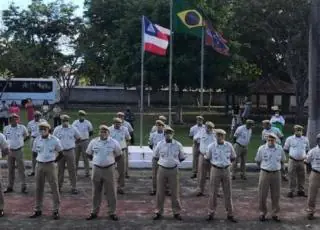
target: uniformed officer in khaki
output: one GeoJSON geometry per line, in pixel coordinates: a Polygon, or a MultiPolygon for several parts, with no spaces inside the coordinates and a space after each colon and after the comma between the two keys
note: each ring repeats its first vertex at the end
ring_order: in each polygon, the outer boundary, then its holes
{"type": "Polygon", "coordinates": [[[8,156],[8,177],[9,183],[4,193],[9,193],[13,192],[13,188],[15,179],[15,166],[17,163],[18,172],[21,184],[21,193],[27,193],[25,174],[24,157],[24,153],[23,149],[25,140],[27,140],[29,135],[28,134],[27,128],[23,125],[17,123],[19,116],[16,114],[11,114],[9,119],[10,125],[5,127],[3,132],[9,144],[10,152],[8,156]]]}
{"type": "MultiPolygon", "coordinates": [[[[133,133],[134,135],[134,130],[131,125],[130,123],[125,120],[124,121],[125,114],[122,112],[118,112],[116,116],[122,120],[122,125],[127,128],[131,138],[129,139],[131,140],[133,133]]],[[[129,167],[129,156],[128,149],[127,147],[124,151],[126,152],[127,157],[125,159],[125,177],[128,178],[129,178],[129,173],[128,175],[129,167]]],[[[129,141],[128,144],[129,146],[129,141]]]]}
{"type": "Polygon", "coordinates": [[[299,125],[294,125],[294,134],[286,139],[285,143],[283,148],[285,152],[289,154],[288,172],[289,178],[289,192],[287,196],[291,199],[295,194],[297,188],[297,196],[307,197],[304,190],[305,178],[305,166],[304,162],[306,155],[309,150],[309,142],[307,137],[303,136],[303,127],[299,125]]]}
{"type": "MultiPolygon", "coordinates": [[[[157,131],[152,133],[150,133],[149,140],[149,145],[150,149],[154,149],[160,141],[164,140],[165,139],[164,132],[164,122],[160,120],[157,120],[156,123],[157,127],[157,131]]],[[[158,164],[157,161],[159,161],[155,158],[153,158],[152,161],[152,189],[150,193],[151,196],[156,195],[157,181],[158,164]]]]}
{"type": "Polygon", "coordinates": [[[102,125],[99,127],[100,131],[100,136],[92,140],[89,145],[86,152],[87,152],[88,156],[92,161],[93,166],[92,171],[92,208],[91,213],[87,220],[91,220],[97,218],[100,208],[101,202],[102,190],[104,189],[106,199],[108,203],[109,209],[109,217],[113,220],[118,221],[118,216],[116,215],[117,199],[117,187],[115,167],[115,163],[119,161],[122,153],[121,148],[118,142],[110,136],[109,128],[105,125],[102,125]]]}
{"type": "Polygon", "coordinates": [[[63,157],[58,163],[58,179],[59,191],[61,192],[64,180],[65,165],[67,164],[68,173],[70,182],[72,187],[71,192],[73,194],[78,194],[78,191],[76,187],[76,171],[75,152],[75,148],[76,142],[82,140],[79,131],[74,127],[69,124],[70,117],[65,114],[61,116],[62,125],[57,126],[54,130],[53,135],[57,137],[60,141],[63,148],[63,157]]]}
{"type": "Polygon", "coordinates": [[[221,129],[216,129],[215,132],[217,136],[217,143],[211,143],[209,146],[204,158],[209,161],[211,165],[210,182],[210,194],[208,206],[208,216],[207,220],[209,221],[213,220],[216,211],[217,205],[217,200],[219,188],[221,183],[224,196],[225,203],[225,207],[227,212],[227,219],[232,222],[237,222],[233,216],[232,193],[231,189],[232,189],[231,185],[230,168],[232,161],[234,161],[236,157],[235,150],[230,142],[225,141],[226,132],[221,129]]]}
{"type": "Polygon", "coordinates": [[[76,150],[75,148],[76,156],[76,168],[78,169],[79,164],[80,156],[82,156],[84,164],[85,172],[85,176],[88,177],[90,176],[89,171],[90,170],[89,161],[87,157],[85,152],[89,143],[90,138],[93,134],[93,128],[92,123],[88,120],[86,118],[87,113],[83,110],[79,110],[78,112],[79,116],[79,119],[74,121],[72,124],[79,132],[81,137],[81,140],[76,143],[76,150]]]}
{"type": "Polygon", "coordinates": [[[171,127],[166,127],[164,131],[165,135],[165,140],[160,141],[157,145],[154,150],[154,158],[159,159],[158,161],[159,169],[158,167],[157,180],[156,205],[156,209],[153,218],[154,220],[158,220],[162,217],[164,209],[165,193],[165,188],[167,183],[169,183],[169,187],[171,191],[171,197],[172,209],[174,218],[178,220],[182,220],[180,213],[181,209],[180,198],[180,190],[179,173],[178,166],[181,162],[185,160],[185,155],[182,144],[174,139],[173,140],[174,131],[171,127]]]}
{"type": "Polygon", "coordinates": [[[285,162],[286,158],[283,150],[281,146],[276,143],[277,135],[273,133],[269,133],[267,140],[267,143],[259,147],[256,155],[255,160],[260,168],[259,184],[258,189],[259,209],[260,213],[259,220],[264,221],[266,220],[267,208],[267,197],[270,188],[271,196],[272,210],[271,214],[273,220],[279,222],[280,220],[278,215],[280,210],[279,202],[280,198],[281,174],[281,163],[285,162]]]}
{"type": "Polygon", "coordinates": [[[310,165],[311,167],[311,172],[309,178],[308,196],[307,203],[307,209],[306,207],[307,214],[307,218],[310,220],[314,219],[314,215],[316,210],[316,201],[318,193],[318,189],[320,188],[320,134],[318,134],[317,137],[317,146],[313,148],[308,152],[306,160],[305,159],[306,164],[310,165]]]}
{"type": "MultiPolygon", "coordinates": [[[[160,120],[165,124],[164,127],[167,127],[166,121],[167,123],[167,118],[165,116],[161,115],[158,117],[158,120],[160,120]]],[[[158,131],[157,130],[157,125],[155,124],[152,128],[150,132],[151,133],[158,131]]]]}
{"type": "Polygon", "coordinates": [[[237,165],[240,160],[240,163],[241,179],[246,180],[246,166],[248,150],[248,146],[250,142],[252,135],[252,126],[254,123],[254,121],[249,119],[247,121],[246,119],[246,124],[244,125],[239,126],[236,130],[233,137],[234,139],[234,147],[237,157],[232,166],[232,180],[236,179],[236,175],[237,165]]]}
{"type": "Polygon", "coordinates": [[[117,168],[119,176],[118,181],[118,193],[120,194],[124,194],[125,180],[125,171],[126,165],[128,161],[127,158],[128,158],[127,145],[131,138],[128,129],[124,126],[122,124],[122,120],[119,118],[114,118],[113,121],[114,125],[109,128],[110,134],[111,137],[117,141],[118,141],[122,150],[122,154],[118,162],[117,163],[117,168]]]}
{"type": "MultiPolygon", "coordinates": [[[[33,144],[34,139],[40,135],[39,132],[39,124],[42,122],[46,122],[46,120],[41,118],[42,117],[42,113],[39,111],[35,111],[34,114],[34,119],[28,122],[27,127],[29,134],[31,137],[31,149],[33,144]]],[[[32,169],[31,173],[28,174],[28,176],[33,176],[35,175],[36,157],[34,156],[32,156],[32,169]]]]}
{"type": "MultiPolygon", "coordinates": [[[[1,133],[0,134],[0,147],[2,155],[2,157],[4,157],[9,154],[9,146],[7,141],[6,140],[5,136],[1,133]]],[[[2,185],[0,180],[0,217],[3,217],[4,215],[4,196],[2,190],[2,185]]]]}
{"type": "Polygon", "coordinates": [[[210,164],[204,157],[208,149],[208,146],[212,143],[216,143],[216,133],[212,130],[214,129],[214,125],[212,122],[208,121],[205,124],[205,128],[199,131],[194,137],[194,142],[200,142],[200,148],[199,146],[200,153],[198,163],[198,181],[197,196],[203,196],[204,194],[206,179],[207,174],[209,174],[211,169],[210,164]]]}
{"type": "Polygon", "coordinates": [[[190,128],[189,135],[190,138],[193,139],[192,154],[193,154],[192,169],[192,174],[191,178],[193,179],[197,177],[199,161],[200,149],[199,151],[200,145],[200,141],[198,140],[194,140],[194,136],[203,129],[205,128],[204,123],[203,125],[204,119],[202,116],[197,116],[196,119],[196,124],[190,128]]]}
{"type": "Polygon", "coordinates": [[[49,123],[44,122],[39,124],[40,135],[35,139],[33,144],[32,151],[35,154],[37,162],[36,167],[35,183],[36,185],[36,200],[35,209],[34,213],[29,218],[36,218],[42,215],[43,201],[45,182],[47,180],[51,188],[53,203],[53,217],[55,220],[60,218],[59,216],[60,198],[57,175],[56,162],[63,158],[63,149],[59,139],[49,133],[50,127],[49,123]],[[58,155],[55,154],[58,153],[58,155]]]}

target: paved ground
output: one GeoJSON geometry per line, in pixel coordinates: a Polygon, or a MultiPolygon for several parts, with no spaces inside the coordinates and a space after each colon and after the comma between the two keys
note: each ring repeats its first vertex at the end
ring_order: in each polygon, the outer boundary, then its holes
{"type": "MultiPolygon", "coordinates": [[[[281,202],[281,223],[275,223],[271,221],[264,223],[257,221],[258,216],[257,193],[258,173],[249,173],[247,181],[235,181],[233,184],[233,200],[236,217],[240,223],[234,224],[225,221],[226,216],[223,204],[223,198],[219,198],[219,207],[218,212],[214,221],[209,223],[205,221],[207,207],[208,197],[199,198],[194,196],[196,185],[196,180],[189,179],[190,171],[181,171],[181,187],[183,212],[182,213],[184,220],[180,222],[172,219],[170,200],[168,198],[166,202],[165,219],[158,221],[152,221],[151,217],[154,206],[154,198],[148,195],[149,189],[151,185],[150,175],[150,171],[131,171],[131,178],[127,180],[126,191],[125,195],[119,196],[118,211],[120,218],[119,222],[108,221],[105,201],[103,204],[99,219],[92,221],[87,221],[83,219],[89,214],[91,206],[91,193],[90,178],[84,178],[80,173],[78,186],[80,191],[80,195],[69,195],[69,184],[66,177],[66,183],[61,196],[61,219],[57,221],[51,220],[51,196],[49,187],[46,188],[46,197],[44,207],[44,216],[35,220],[28,219],[28,215],[32,213],[34,202],[34,186],[33,179],[28,178],[29,194],[23,195],[17,192],[5,196],[5,212],[6,216],[0,219],[0,229],[66,229],[70,230],[75,229],[141,229],[145,230],[154,229],[199,229],[217,229],[221,230],[228,229],[244,229],[248,230],[265,229],[270,229],[274,230],[279,229],[320,229],[320,218],[313,221],[306,221],[304,211],[306,202],[306,198],[299,198],[289,199],[285,197],[287,190],[287,183],[283,183],[281,202]]],[[[6,170],[2,169],[3,181],[3,186],[6,187],[6,170]]],[[[17,184],[15,191],[20,191],[20,186],[17,184]]],[[[320,205],[318,201],[318,210],[320,205]]]]}

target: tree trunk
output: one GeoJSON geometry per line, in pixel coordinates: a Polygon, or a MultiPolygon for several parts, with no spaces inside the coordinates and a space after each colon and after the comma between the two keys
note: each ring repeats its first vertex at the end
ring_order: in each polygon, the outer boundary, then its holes
{"type": "Polygon", "coordinates": [[[64,109],[68,109],[70,96],[70,89],[68,88],[64,88],[63,91],[63,105],[64,109]]]}

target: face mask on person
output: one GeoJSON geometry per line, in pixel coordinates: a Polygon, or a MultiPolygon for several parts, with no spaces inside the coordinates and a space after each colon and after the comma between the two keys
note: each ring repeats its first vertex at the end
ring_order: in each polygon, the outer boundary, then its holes
{"type": "Polygon", "coordinates": [[[165,139],[168,140],[172,140],[173,138],[173,134],[171,133],[165,133],[165,139]]]}
{"type": "Polygon", "coordinates": [[[276,112],[275,115],[277,117],[281,116],[280,115],[279,112],[276,112]]]}
{"type": "Polygon", "coordinates": [[[301,137],[302,135],[302,131],[296,131],[295,134],[297,137],[301,137]]]}
{"type": "Polygon", "coordinates": [[[108,138],[108,131],[104,130],[101,130],[100,133],[100,138],[103,139],[103,140],[108,138]]]}
{"type": "Polygon", "coordinates": [[[68,121],[63,121],[63,126],[66,127],[70,124],[69,123],[68,121]]]}
{"type": "Polygon", "coordinates": [[[84,116],[80,116],[79,119],[80,121],[84,121],[85,117],[84,116]]]}
{"type": "Polygon", "coordinates": [[[275,147],[275,140],[271,139],[269,139],[268,142],[268,147],[273,148],[275,147]]]}

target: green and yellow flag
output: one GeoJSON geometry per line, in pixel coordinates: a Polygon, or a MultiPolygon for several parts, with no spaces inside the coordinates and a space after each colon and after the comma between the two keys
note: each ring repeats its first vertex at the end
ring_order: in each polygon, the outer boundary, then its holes
{"type": "Polygon", "coordinates": [[[202,34],[202,28],[204,25],[204,21],[203,17],[199,11],[187,0],[173,0],[173,31],[177,33],[187,33],[201,38],[202,34]]]}

